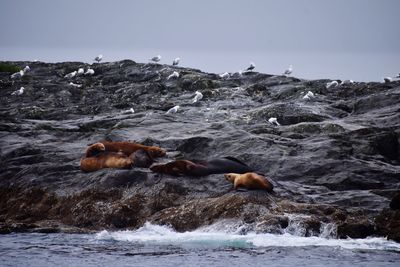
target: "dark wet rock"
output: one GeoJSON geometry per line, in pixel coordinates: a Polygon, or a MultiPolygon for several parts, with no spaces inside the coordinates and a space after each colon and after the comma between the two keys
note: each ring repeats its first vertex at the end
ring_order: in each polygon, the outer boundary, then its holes
{"type": "Polygon", "coordinates": [[[18,69],[30,65],[31,71],[20,79],[11,80],[9,72],[0,72],[0,209],[0,232],[78,232],[105,229],[128,229],[140,227],[147,221],[170,225],[180,231],[191,230],[223,220],[233,220],[247,226],[242,230],[270,233],[290,233],[307,236],[365,237],[371,235],[387,236],[398,241],[398,198],[395,194],[400,182],[400,82],[380,83],[358,83],[326,89],[326,80],[309,81],[296,78],[251,72],[233,75],[227,79],[194,69],[155,64],[143,64],[128,60],[90,65],[78,62],[51,63],[35,62],[12,62],[18,69]],[[102,140],[130,140],[167,149],[168,155],[156,160],[160,163],[180,159],[206,159],[232,156],[244,162],[269,178],[274,185],[274,194],[258,191],[232,191],[232,185],[221,175],[211,175],[204,177],[174,177],[156,174],[145,168],[126,170],[106,169],[91,173],[82,173],[79,169],[79,161],[88,145],[102,140]],[[95,74],[64,78],[66,74],[81,68],[94,68],[95,74]],[[196,103],[191,103],[196,90],[203,92],[203,99],[196,103]],[[176,114],[164,114],[167,110],[177,104],[181,107],[176,114]],[[309,90],[316,94],[313,100],[302,99],[309,90]],[[10,95],[22,86],[26,88],[21,96],[10,95]],[[281,126],[270,125],[269,117],[276,117],[281,126]],[[166,79],[174,71],[181,72],[178,79],[166,79]],[[133,107],[136,113],[126,112],[133,107]]]}
{"type": "Polygon", "coordinates": [[[397,192],[392,199],[390,203],[390,208],[394,210],[400,210],[400,192],[397,192]]]}
{"type": "Polygon", "coordinates": [[[375,222],[376,226],[376,230],[378,234],[383,236],[387,236],[387,238],[395,241],[400,242],[400,210],[397,210],[385,209],[376,217],[375,222]]]}

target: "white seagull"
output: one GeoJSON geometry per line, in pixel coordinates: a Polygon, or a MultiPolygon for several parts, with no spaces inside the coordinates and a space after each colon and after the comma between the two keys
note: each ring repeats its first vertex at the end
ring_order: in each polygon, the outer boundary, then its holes
{"type": "Polygon", "coordinates": [[[250,66],[245,70],[250,71],[251,71],[255,68],[255,64],[252,62],[250,62],[250,66]]]}
{"type": "Polygon", "coordinates": [[[219,74],[219,77],[223,79],[226,79],[230,77],[229,73],[228,72],[224,72],[226,73],[219,74]]]}
{"type": "Polygon", "coordinates": [[[30,71],[30,67],[29,66],[25,66],[24,70],[23,68],[24,73],[26,73],[30,71]]]}
{"type": "Polygon", "coordinates": [[[268,119],[268,122],[273,125],[280,126],[280,125],[277,120],[277,118],[273,117],[272,117],[268,119]]]}
{"type": "Polygon", "coordinates": [[[125,112],[128,113],[132,113],[133,114],[135,112],[133,108],[130,108],[130,109],[125,112]]]}
{"type": "Polygon", "coordinates": [[[93,69],[89,68],[85,73],[85,75],[93,75],[95,73],[93,69]]]}
{"type": "Polygon", "coordinates": [[[166,113],[167,114],[176,113],[180,107],[181,106],[177,105],[169,109],[166,113]]]}
{"type": "Polygon", "coordinates": [[[176,71],[175,71],[167,77],[167,81],[168,80],[172,78],[179,78],[179,73],[176,71]]]}
{"type": "Polygon", "coordinates": [[[203,94],[201,92],[197,91],[196,90],[195,95],[193,99],[192,103],[196,103],[197,102],[203,98],[203,94]]]}
{"type": "Polygon", "coordinates": [[[343,80],[340,84],[341,87],[343,85],[354,84],[354,81],[352,80],[343,80]]]}
{"type": "Polygon", "coordinates": [[[77,72],[78,71],[74,71],[70,73],[69,73],[64,76],[66,78],[72,78],[76,76],[77,72]]]}
{"type": "Polygon", "coordinates": [[[288,69],[285,70],[284,75],[289,76],[292,72],[293,70],[292,65],[290,65],[288,69]]]}
{"type": "Polygon", "coordinates": [[[14,73],[11,75],[11,79],[13,79],[24,76],[25,72],[23,70],[19,70],[21,71],[14,73]]]}
{"type": "Polygon", "coordinates": [[[155,62],[159,62],[161,59],[161,55],[158,55],[150,59],[151,61],[155,62]]]}
{"type": "Polygon", "coordinates": [[[174,59],[173,62],[173,66],[175,66],[179,64],[180,60],[180,58],[178,57],[174,59]]]}
{"type": "Polygon", "coordinates": [[[84,74],[84,68],[79,68],[77,72],[78,75],[80,75],[84,74]]]}
{"type": "Polygon", "coordinates": [[[326,88],[329,89],[329,88],[338,86],[338,82],[336,81],[332,81],[330,83],[329,81],[326,85],[326,88]]]}
{"type": "Polygon", "coordinates": [[[313,92],[309,91],[308,91],[306,95],[303,96],[303,99],[307,100],[311,100],[311,99],[315,98],[315,96],[313,92]]]}
{"type": "Polygon", "coordinates": [[[94,61],[97,61],[98,63],[102,60],[103,56],[101,53],[100,55],[99,55],[96,57],[95,57],[94,61]]]}
{"type": "Polygon", "coordinates": [[[392,78],[390,77],[385,77],[383,78],[384,82],[384,83],[388,83],[392,81],[392,78]]]}
{"type": "Polygon", "coordinates": [[[72,82],[70,82],[69,85],[75,87],[79,88],[83,86],[80,84],[76,84],[72,82]]]}
{"type": "Polygon", "coordinates": [[[23,87],[22,87],[18,90],[14,91],[11,95],[22,95],[24,92],[25,88],[23,87]]]}

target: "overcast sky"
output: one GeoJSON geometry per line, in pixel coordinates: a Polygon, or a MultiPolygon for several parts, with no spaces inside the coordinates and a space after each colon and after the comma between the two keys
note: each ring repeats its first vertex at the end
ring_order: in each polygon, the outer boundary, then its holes
{"type": "Polygon", "coordinates": [[[103,53],[105,60],[115,60],[125,56],[141,62],[158,53],[162,54],[164,59],[170,61],[170,57],[185,55],[188,63],[205,68],[210,71],[219,71],[232,65],[237,54],[238,65],[231,66],[237,68],[252,61],[263,71],[274,71],[277,64],[281,68],[291,63],[303,70],[314,69],[309,64],[325,56],[334,60],[338,54],[355,55],[361,59],[360,66],[367,64],[376,64],[378,69],[370,71],[393,72],[400,71],[399,59],[400,51],[400,0],[279,0],[274,1],[260,0],[203,0],[199,1],[181,0],[144,0],[140,1],[70,0],[66,1],[48,0],[0,0],[0,60],[9,59],[20,60],[37,58],[48,61],[67,60],[90,60],[97,53],[103,53]],[[230,64],[226,66],[220,62],[214,62],[207,55],[230,64]],[[62,56],[56,54],[61,50],[66,51],[62,56]],[[363,57],[371,55],[370,62],[363,57]],[[93,53],[84,58],[83,53],[93,53]],[[288,54],[295,62],[289,62],[288,54]],[[307,54],[313,55],[307,61],[307,54]],[[278,57],[283,59],[277,63],[278,57]],[[263,63],[269,61],[269,65],[263,63]]]}

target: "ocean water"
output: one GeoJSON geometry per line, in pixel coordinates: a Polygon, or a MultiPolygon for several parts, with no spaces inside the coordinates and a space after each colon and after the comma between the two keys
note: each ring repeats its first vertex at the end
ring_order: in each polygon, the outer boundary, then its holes
{"type": "Polygon", "coordinates": [[[375,266],[398,266],[400,259],[400,244],[381,238],[353,239],[338,239],[326,237],[303,237],[287,233],[281,235],[269,234],[243,233],[242,225],[238,227],[224,223],[210,226],[189,232],[179,233],[166,226],[160,226],[147,223],[142,227],[131,231],[103,231],[93,234],[52,234],[30,233],[16,233],[0,236],[0,252],[1,266],[148,266],[375,266]]]}
{"type": "Polygon", "coordinates": [[[143,63],[149,62],[150,58],[159,54],[163,57],[159,64],[172,64],[173,59],[177,57],[181,58],[180,66],[194,68],[213,73],[234,72],[247,68],[252,61],[257,65],[255,71],[271,74],[282,74],[289,65],[293,65],[293,76],[306,79],[351,79],[355,81],[382,81],[383,77],[395,77],[400,71],[400,53],[392,52],[363,52],[295,51],[270,51],[256,50],[252,51],[230,50],[214,50],[210,51],[186,50],[139,50],[123,48],[119,49],[113,48],[96,48],[78,47],[74,48],[18,47],[0,46],[0,60],[27,61],[37,60],[47,62],[78,61],[92,63],[94,58],[99,54],[103,54],[103,62],[129,59],[143,63]]]}

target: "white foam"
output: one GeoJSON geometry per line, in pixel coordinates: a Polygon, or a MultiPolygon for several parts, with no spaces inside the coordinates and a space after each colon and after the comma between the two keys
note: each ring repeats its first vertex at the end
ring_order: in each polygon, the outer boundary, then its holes
{"type": "Polygon", "coordinates": [[[273,234],[258,234],[254,233],[240,234],[244,225],[237,224],[224,227],[225,222],[203,228],[193,231],[180,233],[175,231],[169,227],[165,226],[154,225],[150,223],[145,223],[143,227],[133,231],[121,231],[111,232],[105,230],[95,235],[95,239],[100,240],[105,240],[122,241],[147,244],[170,245],[179,245],[183,246],[200,245],[223,247],[295,247],[318,246],[338,247],[348,249],[394,250],[400,251],[400,244],[381,238],[349,239],[336,239],[320,237],[307,237],[297,236],[289,233],[285,233],[281,235],[273,234]]]}

